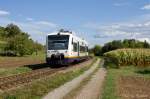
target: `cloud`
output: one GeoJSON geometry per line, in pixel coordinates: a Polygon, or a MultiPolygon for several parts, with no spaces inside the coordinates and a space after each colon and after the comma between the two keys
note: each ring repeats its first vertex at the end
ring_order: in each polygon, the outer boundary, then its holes
{"type": "Polygon", "coordinates": [[[112,38],[110,39],[117,38],[136,38],[134,39],[141,38],[146,38],[144,37],[150,38],[150,20],[144,20],[146,21],[136,22],[137,23],[131,22],[122,22],[118,23],[106,24],[98,24],[100,25],[92,23],[91,24],[89,23],[84,25],[84,27],[94,30],[96,34],[95,33],[94,37],[99,38],[112,38]]]}
{"type": "Polygon", "coordinates": [[[145,5],[140,9],[146,10],[150,10],[150,4],[147,4],[145,5]]]}
{"type": "Polygon", "coordinates": [[[1,27],[2,26],[6,26],[8,24],[12,23],[18,25],[21,29],[23,31],[28,33],[33,39],[34,40],[35,40],[41,43],[45,44],[45,38],[47,34],[52,32],[58,28],[58,25],[48,21],[44,22],[46,21],[33,21],[35,20],[31,21],[17,21],[11,20],[8,18],[2,17],[4,18],[0,18],[1,27]]]}
{"type": "Polygon", "coordinates": [[[38,21],[24,22],[14,22],[16,21],[12,22],[17,25],[24,31],[29,33],[33,39],[38,41],[42,43],[45,43],[45,38],[47,34],[52,32],[53,31],[57,29],[55,28],[59,27],[55,24],[51,22],[44,23],[44,21],[38,21]]]}
{"type": "Polygon", "coordinates": [[[130,4],[128,3],[114,3],[113,6],[119,7],[122,6],[126,6],[130,4]]]}
{"type": "Polygon", "coordinates": [[[138,40],[143,42],[146,41],[146,42],[150,43],[150,38],[138,38],[138,40]]]}
{"type": "Polygon", "coordinates": [[[28,21],[33,21],[34,19],[29,17],[25,19],[28,21]]]}
{"type": "Polygon", "coordinates": [[[39,21],[37,22],[34,23],[36,24],[45,26],[56,27],[56,24],[46,21],[39,21]]]}
{"type": "Polygon", "coordinates": [[[6,16],[10,14],[10,12],[2,10],[0,10],[0,16],[6,16]]]}

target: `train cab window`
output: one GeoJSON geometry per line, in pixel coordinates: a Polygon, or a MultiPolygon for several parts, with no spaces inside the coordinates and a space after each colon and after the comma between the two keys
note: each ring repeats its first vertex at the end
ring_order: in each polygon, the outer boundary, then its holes
{"type": "Polygon", "coordinates": [[[77,44],[77,43],[73,43],[73,51],[76,52],[78,51],[77,47],[78,49],[77,44]]]}
{"type": "Polygon", "coordinates": [[[68,49],[69,35],[49,35],[48,38],[48,50],[64,50],[68,49]]]}

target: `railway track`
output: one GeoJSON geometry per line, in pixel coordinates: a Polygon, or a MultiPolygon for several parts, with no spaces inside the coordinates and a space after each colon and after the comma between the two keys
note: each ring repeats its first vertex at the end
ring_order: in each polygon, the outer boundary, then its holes
{"type": "Polygon", "coordinates": [[[30,72],[26,73],[19,74],[6,77],[4,77],[0,78],[0,90],[5,91],[3,90],[8,90],[12,88],[16,88],[15,87],[29,83],[34,80],[42,78],[48,76],[57,72],[61,70],[64,70],[73,66],[76,66],[81,64],[82,65],[83,65],[89,61],[89,60],[76,64],[72,65],[68,67],[52,68],[48,67],[41,69],[34,70],[30,72]]]}

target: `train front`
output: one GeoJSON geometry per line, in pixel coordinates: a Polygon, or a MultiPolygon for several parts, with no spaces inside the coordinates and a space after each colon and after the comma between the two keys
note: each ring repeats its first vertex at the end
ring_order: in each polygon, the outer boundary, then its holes
{"type": "Polygon", "coordinates": [[[57,33],[59,34],[55,34],[51,35],[53,34],[47,36],[47,41],[46,45],[47,45],[46,62],[49,64],[55,65],[59,64],[64,65],[68,64],[68,60],[64,58],[66,57],[64,56],[68,56],[69,39],[69,37],[71,35],[67,34],[69,35],[65,34],[63,34],[57,33]]]}

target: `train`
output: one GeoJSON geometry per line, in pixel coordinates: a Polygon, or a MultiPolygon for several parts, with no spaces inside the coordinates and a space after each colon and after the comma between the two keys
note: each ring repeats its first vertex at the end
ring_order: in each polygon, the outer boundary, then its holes
{"type": "Polygon", "coordinates": [[[88,56],[88,42],[84,39],[76,36],[75,33],[61,29],[57,32],[51,33],[46,36],[46,63],[49,64],[55,65],[58,64],[62,65],[66,65],[76,62],[80,62],[82,60],[86,59],[88,56]]]}

